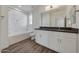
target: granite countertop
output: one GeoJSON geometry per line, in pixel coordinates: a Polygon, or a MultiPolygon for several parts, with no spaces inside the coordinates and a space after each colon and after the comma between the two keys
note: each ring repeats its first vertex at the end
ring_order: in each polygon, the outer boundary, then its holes
{"type": "Polygon", "coordinates": [[[35,30],[41,30],[50,31],[63,32],[70,33],[74,33],[78,34],[78,31],[79,29],[75,28],[63,27],[38,27],[40,28],[35,28],[35,30]]]}

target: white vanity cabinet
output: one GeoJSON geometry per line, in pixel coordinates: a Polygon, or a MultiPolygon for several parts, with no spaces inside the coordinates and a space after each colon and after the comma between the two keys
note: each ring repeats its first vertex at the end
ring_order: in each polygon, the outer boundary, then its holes
{"type": "Polygon", "coordinates": [[[58,38],[57,40],[58,33],[57,32],[49,31],[49,36],[48,45],[50,49],[57,51],[59,51],[59,43],[60,45],[58,38]]]}
{"type": "Polygon", "coordinates": [[[77,34],[73,33],[57,32],[51,31],[37,30],[36,31],[36,42],[44,46],[49,48],[50,49],[54,50],[58,52],[67,53],[72,53],[77,52],[77,34]]]}
{"type": "Polygon", "coordinates": [[[60,51],[59,52],[72,53],[73,53],[77,52],[76,47],[77,47],[76,43],[77,45],[77,34],[69,33],[64,33],[60,32],[62,33],[58,35],[61,37],[58,37],[60,44],[60,51]]]}
{"type": "MultiPolygon", "coordinates": [[[[55,51],[68,53],[68,52],[72,53],[76,52],[76,48],[77,40],[77,34],[69,33],[59,32],[55,32],[55,36],[54,37],[55,37],[55,41],[56,41],[58,42],[54,42],[54,45],[53,43],[54,39],[49,39],[49,40],[50,46],[49,44],[50,48],[53,47],[56,49],[55,50],[55,51]],[[52,41],[51,42],[51,40],[52,40],[52,41]],[[57,46],[57,44],[58,44],[58,45],[57,46]],[[54,47],[54,46],[55,46],[56,47],[54,47]]],[[[52,34],[51,38],[53,38],[53,36],[52,34]]],[[[53,32],[52,31],[52,33],[53,33],[53,32]]],[[[53,51],[53,48],[52,49],[53,51]]]]}
{"type": "Polygon", "coordinates": [[[48,47],[48,38],[49,40],[48,35],[48,31],[44,31],[38,30],[36,32],[36,37],[35,35],[36,40],[35,41],[40,44],[44,46],[48,47]]]}
{"type": "Polygon", "coordinates": [[[67,39],[63,38],[63,40],[61,37],[60,42],[60,51],[58,52],[70,53],[75,53],[76,51],[76,40],[74,39],[67,39]]]}
{"type": "Polygon", "coordinates": [[[48,34],[50,34],[48,42],[49,42],[49,48],[56,51],[61,52],[65,52],[66,53],[71,52],[69,53],[73,52],[72,53],[76,52],[76,46],[77,40],[76,42],[77,38],[77,34],[69,33],[57,32],[49,31],[50,33],[48,34]]]}

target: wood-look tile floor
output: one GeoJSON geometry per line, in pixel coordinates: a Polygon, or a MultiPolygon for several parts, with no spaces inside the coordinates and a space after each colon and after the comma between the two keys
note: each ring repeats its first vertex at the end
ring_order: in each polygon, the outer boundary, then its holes
{"type": "Polygon", "coordinates": [[[36,43],[34,42],[36,41],[34,41],[29,38],[24,40],[9,46],[9,47],[2,50],[2,53],[56,53],[56,52],[47,48],[36,43]]]}

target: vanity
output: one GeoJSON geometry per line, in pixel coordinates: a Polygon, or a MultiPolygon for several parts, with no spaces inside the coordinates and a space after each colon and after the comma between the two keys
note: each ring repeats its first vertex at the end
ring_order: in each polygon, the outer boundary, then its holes
{"type": "Polygon", "coordinates": [[[36,28],[35,33],[36,33],[35,37],[35,41],[39,44],[48,48],[57,52],[66,53],[74,53],[78,52],[78,29],[74,28],[70,28],[60,27],[39,27],[41,28],[36,28]]]}
{"type": "Polygon", "coordinates": [[[35,39],[36,43],[37,43],[48,48],[57,52],[66,53],[78,53],[79,51],[79,31],[78,33],[79,29],[79,13],[77,12],[78,13],[75,12],[77,8],[79,11],[79,6],[78,8],[75,6],[62,6],[62,7],[54,9],[40,13],[41,17],[41,21],[39,26],[37,26],[39,27],[35,29],[35,39]]]}

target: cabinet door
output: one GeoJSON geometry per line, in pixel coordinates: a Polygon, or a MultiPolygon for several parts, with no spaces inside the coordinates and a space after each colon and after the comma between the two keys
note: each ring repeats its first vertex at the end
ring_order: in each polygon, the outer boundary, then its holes
{"type": "Polygon", "coordinates": [[[57,34],[59,33],[54,32],[50,32],[49,35],[49,42],[48,40],[49,44],[49,48],[58,52],[59,52],[59,40],[57,38],[57,34]]]}
{"type": "Polygon", "coordinates": [[[77,37],[78,41],[77,43],[78,45],[77,44],[78,49],[77,50],[79,54],[79,33],[77,37]]]}
{"type": "Polygon", "coordinates": [[[35,41],[38,43],[40,43],[40,38],[41,40],[40,35],[40,31],[36,30],[35,34],[36,32],[35,37],[35,41]]]}
{"type": "Polygon", "coordinates": [[[62,38],[58,40],[60,40],[60,51],[58,52],[68,53],[72,53],[76,52],[76,39],[67,39],[69,38],[63,39],[62,38]]]}
{"type": "Polygon", "coordinates": [[[48,47],[48,31],[37,31],[36,38],[36,42],[44,46],[48,47]]]}
{"type": "Polygon", "coordinates": [[[41,44],[44,46],[48,47],[48,31],[41,31],[41,44]]]}

